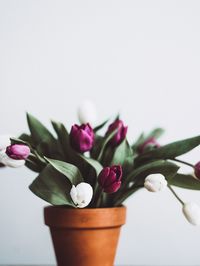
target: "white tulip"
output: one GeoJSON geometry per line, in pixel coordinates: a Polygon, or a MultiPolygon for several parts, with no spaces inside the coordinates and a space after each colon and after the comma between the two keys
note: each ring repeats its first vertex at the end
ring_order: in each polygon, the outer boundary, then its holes
{"type": "Polygon", "coordinates": [[[183,206],[182,210],[184,215],[188,221],[189,222],[193,225],[200,225],[200,206],[193,202],[188,202],[190,203],[185,203],[183,206]]]}
{"type": "Polygon", "coordinates": [[[151,174],[145,178],[144,186],[148,191],[153,192],[157,192],[162,190],[167,186],[167,182],[165,178],[162,174],[151,174]]]}
{"type": "Polygon", "coordinates": [[[78,118],[81,124],[91,123],[89,124],[94,125],[96,121],[97,117],[97,114],[96,107],[93,102],[92,102],[88,100],[84,100],[80,105],[78,109],[78,118]]]}
{"type": "Polygon", "coordinates": [[[5,150],[1,150],[0,153],[0,163],[1,163],[6,166],[14,168],[17,168],[23,166],[25,164],[25,160],[16,160],[11,158],[7,155],[5,150]]]}
{"type": "Polygon", "coordinates": [[[93,194],[93,190],[90,184],[83,182],[82,182],[75,186],[73,184],[71,191],[70,190],[70,195],[75,205],[79,208],[83,208],[87,206],[91,201],[93,194]]]}
{"type": "Polygon", "coordinates": [[[0,135],[0,151],[6,149],[7,146],[11,145],[11,141],[10,140],[11,136],[9,135],[0,135]]]}

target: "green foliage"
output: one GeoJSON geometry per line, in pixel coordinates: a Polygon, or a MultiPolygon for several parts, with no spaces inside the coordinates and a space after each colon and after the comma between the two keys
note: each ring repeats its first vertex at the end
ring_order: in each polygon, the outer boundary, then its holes
{"type": "Polygon", "coordinates": [[[167,179],[174,176],[177,172],[179,168],[180,167],[171,162],[163,160],[160,160],[156,161],[150,162],[139,167],[130,172],[125,182],[127,183],[129,182],[133,182],[141,184],[145,183],[144,182],[144,178],[150,174],[160,173],[160,174],[164,175],[166,179],[167,179]]]}
{"type": "Polygon", "coordinates": [[[181,174],[177,174],[171,178],[170,177],[169,184],[172,185],[183,188],[187,189],[196,190],[200,190],[200,180],[194,178],[194,176],[190,175],[181,174]]]}
{"type": "Polygon", "coordinates": [[[91,151],[85,154],[78,153],[71,147],[70,140],[70,135],[64,124],[52,120],[51,123],[55,132],[55,136],[38,120],[33,116],[27,113],[27,120],[30,131],[30,134],[23,134],[17,139],[12,139],[12,143],[24,144],[29,146],[31,150],[31,154],[26,161],[26,166],[30,169],[39,174],[30,186],[30,190],[37,196],[54,205],[65,205],[69,207],[75,207],[72,201],[69,193],[72,185],[76,185],[82,182],[87,182],[93,187],[94,195],[89,207],[95,207],[98,201],[98,206],[105,207],[119,206],[131,195],[140,189],[144,186],[144,179],[150,174],[154,174],[159,173],[164,175],[170,185],[195,190],[200,190],[200,181],[196,179],[191,175],[186,175],[177,173],[179,168],[172,160],[179,156],[189,152],[200,144],[200,136],[174,142],[166,145],[159,148],[151,147],[140,155],[137,148],[150,138],[159,138],[164,132],[162,128],[157,128],[146,134],[142,133],[134,144],[130,145],[126,139],[121,142],[117,147],[111,147],[110,141],[116,133],[117,129],[110,133],[103,136],[99,135],[98,131],[102,129],[106,124],[108,120],[94,128],[95,138],[94,146],[91,151]],[[104,166],[118,165],[119,163],[122,167],[123,171],[122,184],[120,188],[117,192],[110,195],[103,193],[98,184],[98,176],[104,166]]]}
{"type": "MultiPolygon", "coordinates": [[[[51,156],[52,153],[56,159],[60,159],[62,158],[62,154],[59,146],[58,143],[54,137],[48,129],[38,120],[33,116],[27,113],[27,120],[29,128],[31,133],[30,138],[31,136],[31,142],[29,137],[28,143],[40,154],[47,156],[51,156]]],[[[28,135],[23,134],[22,137],[27,139],[28,135]]]]}
{"type": "Polygon", "coordinates": [[[146,137],[146,139],[152,138],[152,137],[156,139],[160,138],[163,134],[164,133],[164,129],[162,128],[156,128],[152,130],[146,137]]]}
{"type": "Polygon", "coordinates": [[[196,147],[200,144],[200,136],[199,136],[179,141],[174,142],[151,151],[145,152],[141,155],[140,154],[136,160],[136,163],[139,164],[143,163],[150,160],[167,159],[172,159],[177,157],[188,152],[196,147]]]}
{"type": "Polygon", "coordinates": [[[63,175],[58,172],[49,164],[44,169],[29,187],[32,192],[37,196],[53,205],[65,205],[75,207],[71,199],[69,194],[71,187],[71,185],[67,178],[63,175]]]}
{"type": "Polygon", "coordinates": [[[101,162],[102,159],[107,145],[109,142],[113,137],[116,133],[117,131],[117,129],[113,131],[112,132],[105,136],[106,137],[102,139],[101,148],[97,158],[97,160],[101,162]]]}
{"type": "Polygon", "coordinates": [[[78,168],[75,166],[71,164],[61,161],[48,158],[45,157],[45,158],[57,171],[66,176],[72,185],[76,185],[82,182],[83,182],[83,178],[78,168]]]}
{"type": "Polygon", "coordinates": [[[109,120],[108,118],[107,120],[106,120],[99,125],[94,128],[93,131],[96,133],[106,125],[109,120]]]}
{"type": "Polygon", "coordinates": [[[151,138],[155,138],[156,139],[160,138],[163,134],[164,133],[164,129],[160,128],[157,128],[153,129],[150,133],[146,135],[143,133],[141,133],[141,134],[132,146],[133,151],[136,152],[138,151],[138,147],[142,144],[147,140],[151,138]]]}
{"type": "Polygon", "coordinates": [[[58,137],[58,140],[60,144],[61,148],[63,151],[63,153],[67,161],[69,160],[69,153],[71,150],[69,139],[69,134],[67,130],[63,124],[58,122],[52,121],[51,122],[53,127],[58,137]]]}
{"type": "Polygon", "coordinates": [[[97,177],[98,175],[101,171],[103,168],[103,167],[97,160],[83,156],[84,155],[79,154],[80,157],[95,170],[97,177]]]}
{"type": "Polygon", "coordinates": [[[111,164],[113,165],[115,164],[119,164],[124,165],[125,162],[127,158],[131,157],[132,159],[133,157],[133,152],[126,138],[118,147],[117,146],[114,152],[111,164]]]}
{"type": "Polygon", "coordinates": [[[31,134],[32,139],[36,146],[42,142],[50,143],[54,142],[54,138],[53,136],[45,126],[38,120],[33,116],[32,115],[27,113],[27,120],[28,124],[31,134]]]}

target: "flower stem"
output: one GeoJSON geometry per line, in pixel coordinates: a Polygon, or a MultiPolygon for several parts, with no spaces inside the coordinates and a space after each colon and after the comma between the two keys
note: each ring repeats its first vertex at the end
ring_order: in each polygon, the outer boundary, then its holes
{"type": "Polygon", "coordinates": [[[184,161],[174,158],[175,159],[171,159],[174,161],[187,165],[193,168],[194,168],[194,165],[184,161]]]}
{"type": "Polygon", "coordinates": [[[184,203],[179,197],[169,184],[168,183],[168,187],[173,194],[182,205],[184,205],[184,203]]]}
{"type": "Polygon", "coordinates": [[[100,207],[101,203],[102,189],[100,186],[98,186],[95,198],[95,204],[97,208],[100,207]]]}

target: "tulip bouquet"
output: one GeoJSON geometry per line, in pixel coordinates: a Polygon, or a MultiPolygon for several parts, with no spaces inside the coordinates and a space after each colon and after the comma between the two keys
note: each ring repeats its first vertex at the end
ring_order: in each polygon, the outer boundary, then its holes
{"type": "Polygon", "coordinates": [[[160,191],[168,187],[182,205],[183,212],[188,221],[193,224],[200,224],[200,209],[196,203],[186,203],[181,200],[175,192],[172,186],[176,186],[189,189],[200,190],[200,162],[194,165],[179,159],[179,156],[188,152],[200,144],[200,136],[178,141],[163,146],[159,146],[158,139],[163,132],[161,128],[155,129],[148,134],[141,134],[135,142],[130,144],[126,138],[127,128],[118,116],[107,126],[108,120],[99,125],[92,128],[87,120],[81,121],[81,125],[74,124],[69,132],[62,123],[51,121],[55,134],[54,136],[44,125],[31,115],[27,113],[27,120],[30,131],[30,134],[23,134],[17,138],[9,138],[6,136],[1,136],[0,141],[0,160],[1,166],[19,167],[24,165],[38,174],[38,175],[29,187],[34,194],[53,205],[64,205],[69,208],[95,208],[119,206],[130,196],[141,188],[145,188],[151,192],[155,192],[160,191]],[[185,164],[193,168],[193,174],[182,174],[178,172],[180,164],[185,164]],[[105,127],[105,133],[100,134],[105,127]]]}

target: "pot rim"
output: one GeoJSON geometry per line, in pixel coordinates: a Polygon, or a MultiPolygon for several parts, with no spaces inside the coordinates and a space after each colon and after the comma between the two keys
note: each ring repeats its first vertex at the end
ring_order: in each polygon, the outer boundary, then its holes
{"type": "Polygon", "coordinates": [[[84,207],[86,208],[75,208],[65,205],[48,205],[43,207],[45,208],[43,209],[50,208],[58,208],[68,210],[76,210],[80,211],[87,210],[103,210],[112,209],[127,208],[125,205],[123,205],[112,207],[106,207],[90,208],[84,207]]]}
{"type": "Polygon", "coordinates": [[[121,226],[125,224],[126,216],[126,206],[122,205],[118,207],[98,208],[69,208],[65,206],[48,206],[44,207],[44,216],[45,224],[51,227],[66,228],[77,228],[81,229],[92,228],[102,228],[117,227],[121,226]]]}

